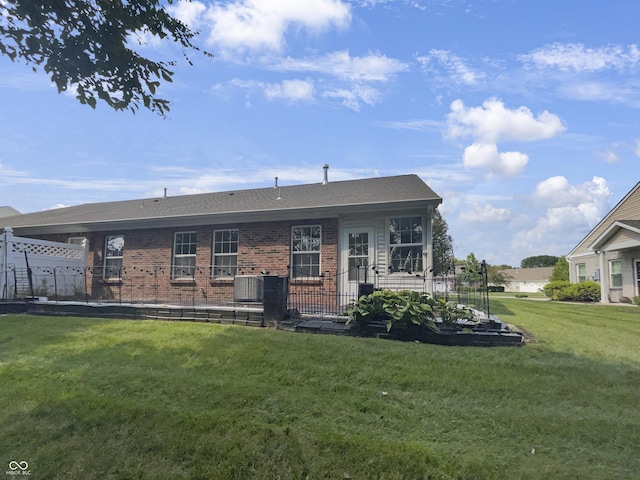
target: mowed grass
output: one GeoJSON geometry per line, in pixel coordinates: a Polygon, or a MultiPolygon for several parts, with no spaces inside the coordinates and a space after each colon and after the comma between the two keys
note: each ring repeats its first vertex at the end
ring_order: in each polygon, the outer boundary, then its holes
{"type": "Polygon", "coordinates": [[[301,334],[264,329],[208,324],[5,315],[0,317],[0,474],[13,461],[28,461],[32,479],[606,479],[635,479],[640,478],[640,308],[576,305],[521,299],[492,299],[492,310],[504,320],[526,329],[536,340],[522,348],[447,347],[373,339],[301,334]]]}

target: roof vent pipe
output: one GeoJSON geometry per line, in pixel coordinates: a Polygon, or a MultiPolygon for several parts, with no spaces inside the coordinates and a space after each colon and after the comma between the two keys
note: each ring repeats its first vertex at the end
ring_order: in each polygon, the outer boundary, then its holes
{"type": "Polygon", "coordinates": [[[274,188],[278,188],[278,178],[276,175],[275,179],[275,183],[274,188]]]}
{"type": "Polygon", "coordinates": [[[165,186],[164,191],[164,198],[167,198],[167,189],[165,186]]]}
{"type": "Polygon", "coordinates": [[[328,182],[328,172],[329,166],[330,165],[326,164],[323,166],[324,172],[324,176],[323,185],[326,185],[328,182]]]}

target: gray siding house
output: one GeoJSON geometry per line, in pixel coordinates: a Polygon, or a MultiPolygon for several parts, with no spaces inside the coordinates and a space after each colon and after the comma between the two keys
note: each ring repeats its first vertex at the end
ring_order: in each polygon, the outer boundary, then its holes
{"type": "Polygon", "coordinates": [[[605,303],[626,301],[640,294],[640,181],[574,248],[566,257],[570,266],[570,280],[574,283],[590,280],[599,282],[601,286],[601,302],[605,303]]]}

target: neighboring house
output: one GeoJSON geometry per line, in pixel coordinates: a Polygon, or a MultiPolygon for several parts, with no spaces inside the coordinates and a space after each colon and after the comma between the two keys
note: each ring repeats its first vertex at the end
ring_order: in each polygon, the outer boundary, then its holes
{"type": "Polygon", "coordinates": [[[566,257],[570,266],[570,280],[575,283],[590,280],[598,281],[601,286],[601,303],[619,302],[625,297],[630,299],[640,294],[640,181],[589,233],[566,257]]]}
{"type": "Polygon", "coordinates": [[[319,291],[353,295],[361,282],[369,282],[381,287],[411,288],[412,284],[430,291],[432,283],[429,272],[432,267],[432,214],[443,200],[416,175],[410,175],[329,182],[325,166],[325,181],[321,183],[287,186],[275,187],[80,205],[0,219],[0,226],[11,227],[17,236],[87,245],[88,283],[95,297],[105,287],[121,287],[122,292],[138,293],[136,298],[164,298],[187,285],[201,291],[204,297],[214,291],[232,291],[235,275],[257,275],[264,273],[289,277],[289,285],[303,285],[319,291]]]}
{"type": "Polygon", "coordinates": [[[535,268],[514,268],[501,271],[506,275],[508,282],[505,286],[505,291],[512,292],[521,292],[532,293],[541,291],[548,282],[553,272],[553,267],[539,267],[535,268]]]}
{"type": "Polygon", "coordinates": [[[20,213],[20,212],[13,208],[9,206],[0,206],[0,218],[4,217],[8,217],[21,214],[20,213]]]}

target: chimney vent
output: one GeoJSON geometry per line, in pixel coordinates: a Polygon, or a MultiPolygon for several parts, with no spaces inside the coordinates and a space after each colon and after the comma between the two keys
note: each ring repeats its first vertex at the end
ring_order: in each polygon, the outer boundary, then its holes
{"type": "Polygon", "coordinates": [[[278,188],[278,178],[276,175],[275,179],[275,183],[274,188],[278,188]]]}
{"type": "Polygon", "coordinates": [[[167,198],[167,189],[165,186],[164,191],[164,198],[167,198]]]}
{"type": "Polygon", "coordinates": [[[329,166],[330,165],[326,164],[323,166],[324,172],[324,176],[323,185],[326,185],[328,182],[328,172],[329,166]]]}

